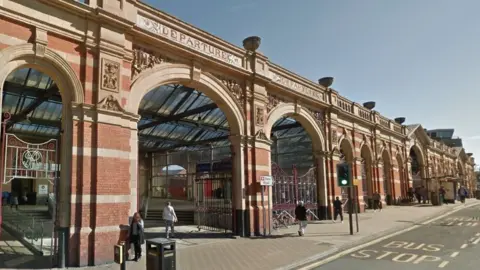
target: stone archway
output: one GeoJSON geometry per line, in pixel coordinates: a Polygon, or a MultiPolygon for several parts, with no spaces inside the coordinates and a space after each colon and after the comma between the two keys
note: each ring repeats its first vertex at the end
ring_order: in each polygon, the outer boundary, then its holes
{"type": "MultiPolygon", "coordinates": [[[[72,191],[71,184],[72,169],[73,129],[73,120],[72,105],[84,103],[84,91],[81,83],[75,72],[68,62],[58,54],[47,47],[41,45],[29,44],[22,44],[8,47],[0,51],[0,91],[3,91],[3,87],[7,76],[17,69],[24,68],[32,68],[41,72],[49,76],[57,85],[61,95],[63,104],[62,111],[62,132],[61,138],[62,144],[60,158],[61,167],[60,180],[60,185],[56,202],[58,204],[57,221],[59,226],[58,230],[60,243],[65,243],[68,241],[71,223],[71,210],[70,203],[72,203],[71,195],[72,191]]],[[[59,250],[59,254],[63,255],[68,254],[68,250],[59,250]]],[[[65,248],[61,244],[59,248],[65,248]]],[[[2,103],[1,96],[0,97],[0,104],[2,103]]]]}
{"type": "Polygon", "coordinates": [[[398,152],[396,156],[396,161],[398,169],[398,172],[400,184],[400,192],[402,197],[405,197],[407,194],[409,186],[408,185],[408,181],[406,181],[406,177],[405,166],[403,159],[400,153],[398,152]]]}
{"type": "MultiPolygon", "coordinates": [[[[313,153],[315,156],[315,163],[317,170],[316,177],[317,181],[318,207],[318,213],[319,217],[325,218],[327,215],[328,195],[325,168],[325,158],[323,154],[325,147],[325,140],[323,136],[322,129],[318,123],[308,110],[297,104],[291,103],[281,103],[275,107],[268,113],[264,128],[264,132],[268,140],[271,139],[272,128],[279,119],[286,117],[290,117],[299,123],[310,137],[313,149],[313,153]]],[[[270,172],[272,169],[270,166],[270,172]]]]}
{"type": "MultiPolygon", "coordinates": [[[[242,226],[250,226],[244,224],[240,225],[237,221],[241,219],[241,214],[247,210],[246,201],[242,193],[245,188],[244,157],[245,153],[244,146],[244,137],[246,129],[246,118],[241,103],[233,93],[217,78],[213,75],[207,72],[203,72],[195,66],[191,66],[184,64],[178,64],[164,63],[151,69],[146,70],[142,72],[136,77],[132,83],[125,110],[133,114],[138,114],[141,102],[147,93],[161,86],[172,84],[180,84],[186,87],[195,89],[207,96],[225,115],[230,130],[229,135],[231,145],[232,163],[232,199],[234,211],[237,218],[236,230],[243,230],[242,226]]],[[[132,132],[132,140],[138,141],[138,132],[132,132]]],[[[134,165],[137,171],[138,162],[134,165]]],[[[132,197],[137,195],[132,193],[132,197]]]]}
{"type": "Polygon", "coordinates": [[[363,144],[360,149],[362,161],[362,186],[364,194],[364,196],[370,197],[373,196],[374,187],[373,174],[373,153],[371,149],[367,144],[363,144]]]}
{"type": "Polygon", "coordinates": [[[383,149],[382,153],[381,154],[381,158],[383,162],[383,190],[382,190],[385,196],[387,204],[391,204],[391,200],[393,199],[393,189],[392,168],[392,159],[390,153],[387,149],[383,149]]]}
{"type": "Polygon", "coordinates": [[[174,83],[180,84],[197,89],[209,97],[225,113],[231,129],[231,136],[245,135],[245,116],[240,106],[226,86],[222,83],[210,73],[202,72],[195,73],[192,66],[181,64],[165,64],[144,72],[140,73],[139,77],[133,81],[128,99],[127,100],[126,111],[137,114],[142,99],[146,93],[159,86],[174,83]]]}
{"type": "Polygon", "coordinates": [[[457,168],[458,176],[460,179],[462,184],[464,184],[465,180],[465,170],[464,166],[461,161],[457,159],[457,168]]]}
{"type": "Polygon", "coordinates": [[[267,120],[264,129],[266,135],[269,140],[270,138],[271,131],[275,122],[282,117],[287,116],[291,117],[298,121],[311,137],[314,151],[323,151],[325,143],[325,141],[321,127],[318,124],[309,111],[308,111],[302,107],[292,103],[282,103],[274,108],[267,116],[267,120]]]}

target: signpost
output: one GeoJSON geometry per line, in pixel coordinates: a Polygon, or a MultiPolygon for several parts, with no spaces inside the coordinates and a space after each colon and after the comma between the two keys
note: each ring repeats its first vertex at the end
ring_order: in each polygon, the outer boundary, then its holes
{"type": "MultiPolygon", "coordinates": [[[[265,237],[266,235],[266,212],[264,202],[264,193],[265,185],[268,189],[271,186],[273,186],[273,177],[271,176],[262,176],[260,177],[261,193],[262,200],[263,218],[263,233],[265,237]]],[[[272,209],[269,209],[268,216],[269,220],[269,224],[271,223],[270,210],[272,209]]],[[[270,197],[268,192],[268,205],[270,205],[270,197]]],[[[270,225],[269,227],[269,234],[270,232],[270,225]]]]}

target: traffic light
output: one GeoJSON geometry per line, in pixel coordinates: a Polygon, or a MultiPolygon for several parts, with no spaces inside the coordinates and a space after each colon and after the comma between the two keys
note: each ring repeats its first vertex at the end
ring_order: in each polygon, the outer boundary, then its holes
{"type": "Polygon", "coordinates": [[[346,163],[340,163],[338,164],[337,165],[337,185],[340,187],[347,187],[351,185],[350,169],[348,164],[346,163]]]}

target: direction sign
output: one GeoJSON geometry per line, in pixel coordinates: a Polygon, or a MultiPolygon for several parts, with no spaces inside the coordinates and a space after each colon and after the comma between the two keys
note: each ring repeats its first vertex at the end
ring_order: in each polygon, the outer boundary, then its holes
{"type": "Polygon", "coordinates": [[[260,179],[260,185],[265,186],[272,186],[273,184],[273,177],[271,176],[261,176],[260,179]]]}

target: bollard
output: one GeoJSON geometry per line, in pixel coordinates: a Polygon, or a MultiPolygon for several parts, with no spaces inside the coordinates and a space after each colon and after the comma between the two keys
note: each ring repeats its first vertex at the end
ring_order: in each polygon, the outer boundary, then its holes
{"type": "Polygon", "coordinates": [[[115,245],[114,248],[114,262],[120,265],[120,270],[126,270],[125,250],[125,242],[121,241],[119,245],[115,245]]]}

